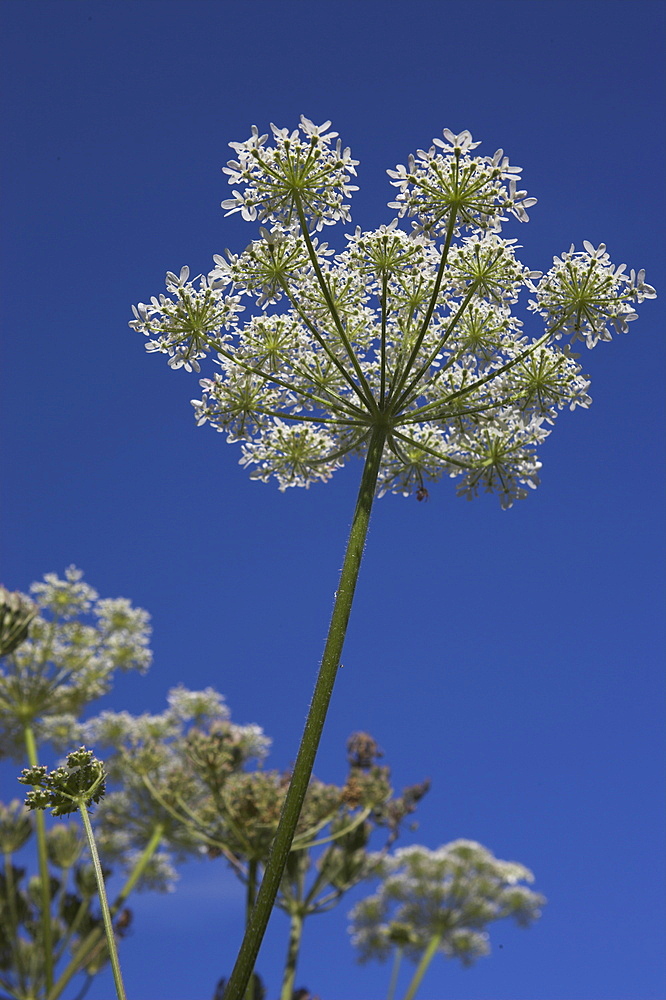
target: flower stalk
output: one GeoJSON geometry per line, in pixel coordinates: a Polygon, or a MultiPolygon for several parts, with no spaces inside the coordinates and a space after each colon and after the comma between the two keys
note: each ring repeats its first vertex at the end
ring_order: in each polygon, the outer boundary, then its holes
{"type": "Polygon", "coordinates": [[[111,915],[105,885],[103,873],[88,810],[85,799],[81,798],[78,803],[78,807],[83,823],[90,852],[94,870],[107,944],[111,962],[115,987],[118,1000],[126,1000],[126,995],[124,987],[111,915]]]}
{"type": "Polygon", "coordinates": [[[316,684],[288,791],[275,837],[249,924],[224,996],[226,1000],[241,1000],[251,976],[280,885],[313,768],[337,674],[365,544],[387,429],[382,421],[377,423],[371,437],[358,494],[327,638],[316,684]]]}
{"type": "MultiPolygon", "coordinates": [[[[53,939],[51,917],[51,905],[50,878],[46,840],[46,824],[43,812],[38,810],[36,816],[36,827],[41,905],[41,922],[44,941],[44,971],[46,990],[50,991],[53,984],[53,939]]],[[[26,756],[31,768],[38,767],[38,761],[36,743],[33,730],[30,725],[25,725],[23,730],[26,750],[26,756]]]]}
{"type": "MultiPolygon", "coordinates": [[[[46,770],[38,761],[48,745],[59,751],[80,741],[80,717],[86,705],[110,689],[115,670],[145,669],[150,662],[148,616],[124,599],[103,599],[82,578],[82,572],[71,565],[62,578],[51,572],[30,587],[30,596],[0,588],[0,755],[25,760],[42,794],[46,795],[46,770]]],[[[34,822],[19,801],[6,806],[0,802],[0,852],[4,857],[6,954],[0,984],[4,993],[30,1000],[57,1000],[76,973],[85,977],[81,994],[108,960],[100,911],[95,904],[94,867],[79,858],[85,839],[76,824],[49,824],[42,811],[49,801],[35,802],[34,822]],[[13,864],[13,856],[33,836],[37,873],[28,879],[22,865],[13,864]]],[[[127,864],[128,871],[134,864],[131,842],[123,835],[109,851],[109,831],[97,824],[99,849],[104,857],[127,864]]],[[[132,916],[129,910],[119,917],[116,930],[120,937],[132,916]]],[[[56,815],[74,811],[73,799],[65,796],[56,815]]],[[[59,768],[60,778],[72,778],[82,770],[77,763],[71,772],[59,768]]]]}
{"type": "Polygon", "coordinates": [[[481,490],[497,493],[504,509],[539,485],[537,451],[561,410],[590,406],[589,384],[563,336],[590,346],[626,330],[636,315],[633,305],[656,295],[643,274],[612,265],[604,244],[562,253],[545,276],[518,261],[516,241],[499,236],[509,214],[523,224],[536,200],[517,188],[521,172],[498,149],[492,157],[476,155],[471,133],[450,131],[388,173],[398,193],[389,205],[397,216],[376,231],[347,234],[347,248],[337,254],[314,235],[326,227],[350,219],[348,200],[357,163],[326,122],[319,127],[303,116],[298,130],[272,127],[272,143],[253,126],[249,140],[230,144],[238,157],[223,168],[234,191],[221,207],[267,225],[241,255],[214,256],[214,270],[191,281],[188,267],[167,274],[166,294],[134,307],[133,329],[149,337],[147,350],[167,355],[170,368],[201,372],[199,361],[214,351],[213,376],[200,379],[203,396],[192,401],[198,425],[207,423],[243,448],[240,463],[259,481],[277,480],[280,490],[326,481],[352,457],[364,456],[365,464],[327,640],[303,736],[272,849],[224,1000],[242,1000],[281,883],[312,770],[340,660],[374,496],[390,492],[427,499],[426,483],[448,477],[460,479],[458,493],[472,500],[481,490]],[[512,309],[524,288],[533,295],[527,308],[542,319],[545,328],[529,339],[512,309]],[[260,311],[241,323],[247,298],[255,298],[260,311]],[[414,219],[410,234],[397,227],[406,215],[414,219]],[[267,311],[285,297],[286,307],[267,311]]]}
{"type": "MultiPolygon", "coordinates": [[[[58,1000],[71,980],[83,967],[99,946],[105,933],[104,929],[97,927],[91,931],[77,947],[71,960],[48,993],[46,1000],[58,1000]]],[[[163,828],[159,823],[154,829],[149,840],[136,863],[133,869],[110,908],[110,914],[112,918],[117,914],[139,881],[159,846],[163,835],[163,828]]]]}
{"type": "Polygon", "coordinates": [[[442,934],[434,934],[428,944],[421,957],[403,1000],[414,1000],[417,990],[441,943],[442,938],[442,934]]]}
{"type": "Polygon", "coordinates": [[[304,923],[301,913],[295,911],[290,914],[290,928],[287,954],[280,996],[280,1000],[292,1000],[294,992],[296,970],[304,923]]]}
{"type": "MultiPolygon", "coordinates": [[[[24,769],[18,780],[25,785],[33,785],[33,790],[26,795],[26,805],[40,813],[48,807],[56,817],[78,811],[82,819],[91,857],[99,901],[101,907],[107,946],[113,970],[114,981],[118,1000],[126,1000],[118,957],[114,931],[104,881],[103,873],[88,811],[90,804],[99,802],[105,794],[106,773],[102,762],[83,746],[69,753],[64,764],[49,773],[45,766],[35,765],[24,769]]],[[[47,983],[49,991],[52,983],[47,983]]]]}

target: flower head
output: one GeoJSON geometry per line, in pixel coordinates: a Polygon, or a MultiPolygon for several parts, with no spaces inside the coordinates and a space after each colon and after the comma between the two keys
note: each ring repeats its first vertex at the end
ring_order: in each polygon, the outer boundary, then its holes
{"type": "Polygon", "coordinates": [[[206,356],[209,338],[230,325],[236,313],[242,309],[238,297],[221,295],[220,287],[226,283],[216,272],[208,279],[200,276],[198,289],[189,280],[189,268],[184,266],[177,277],[171,272],[167,272],[166,286],[173,298],[161,295],[159,300],[153,297],[149,305],[141,303],[133,308],[135,319],[129,324],[132,328],[149,336],[158,335],[147,343],[147,349],[169,355],[169,366],[175,369],[183,367],[188,371],[200,372],[198,360],[206,356]]]}
{"type": "Polygon", "coordinates": [[[501,148],[493,157],[470,156],[470,152],[481,144],[473,141],[468,130],[455,136],[448,128],[443,133],[445,141],[436,138],[428,151],[421,150],[409,157],[407,167],[399,164],[395,170],[387,171],[399,193],[395,201],[388,206],[398,210],[399,216],[416,216],[418,228],[433,235],[459,231],[463,228],[499,231],[508,211],[521,221],[529,221],[526,209],[536,203],[536,199],[526,197],[526,192],[515,189],[523,168],[511,167],[501,148]]]}
{"type": "Polygon", "coordinates": [[[485,927],[492,922],[510,916],[521,926],[527,926],[539,917],[545,898],[519,883],[533,881],[533,874],[521,864],[497,860],[491,852],[476,842],[460,839],[433,851],[418,845],[399,849],[387,857],[376,856],[375,872],[382,880],[376,893],[358,903],[350,913],[352,944],[358,949],[361,962],[374,958],[384,959],[398,946],[414,960],[418,960],[434,937],[439,939],[438,950],[447,957],[455,957],[467,966],[490,951],[485,927]]]}
{"type": "Polygon", "coordinates": [[[254,125],[249,139],[243,143],[229,143],[238,155],[238,160],[231,160],[223,170],[228,175],[229,183],[245,189],[233,191],[233,197],[222,202],[228,214],[240,211],[246,220],[274,221],[289,227],[304,220],[316,230],[350,216],[345,200],[357,187],[349,183],[349,176],[355,176],[358,162],[352,159],[348,148],[343,149],[340,140],[331,148],[331,142],[339,134],[328,131],[330,120],[318,127],[301,115],[300,130],[291,131],[271,125],[274,141],[273,147],[265,146],[268,135],[260,136],[254,125]]]}
{"type": "Polygon", "coordinates": [[[150,635],[149,616],[143,609],[135,608],[124,598],[100,599],[96,591],[84,581],[82,572],[70,565],[62,578],[52,572],[31,586],[33,613],[26,638],[0,662],[0,751],[13,756],[23,754],[23,726],[32,725],[38,739],[70,743],[75,716],[86,704],[108,691],[115,670],[146,670],[152,660],[148,644],[150,635]]]}
{"type": "Polygon", "coordinates": [[[27,637],[30,624],[37,612],[35,604],[19,592],[10,592],[0,585],[0,656],[4,656],[14,651],[27,637]]]}
{"type": "Polygon", "coordinates": [[[496,492],[505,508],[539,484],[537,451],[561,409],[589,405],[588,384],[567,344],[557,343],[566,333],[591,345],[608,337],[608,322],[622,331],[634,316],[634,305],[655,295],[644,274],[613,267],[603,246],[564,254],[545,277],[519,262],[517,241],[498,235],[509,215],[525,222],[533,200],[517,189],[520,168],[512,167],[500,149],[491,157],[480,156],[469,132],[450,132],[390,174],[399,192],[392,207],[416,220],[411,234],[399,229],[398,218],[373,231],[355,230],[339,254],[314,239],[310,231],[349,217],[345,200],[357,162],[333,140],[338,135],[303,118],[299,131],[272,128],[272,142],[255,128],[248,142],[231,144],[239,156],[226,170],[237,191],[225,208],[272,224],[239,255],[215,256],[211,274],[191,282],[188,269],[167,276],[167,293],[135,308],[133,328],[151,337],[147,349],[168,354],[170,366],[198,371],[206,354],[214,366],[200,381],[202,395],[192,400],[197,424],[208,424],[242,447],[240,463],[261,481],[276,479],[280,489],[326,481],[351,457],[365,454],[375,433],[381,431],[384,443],[377,491],[427,495],[426,484],[446,476],[460,479],[458,492],[470,498],[481,490],[496,492]],[[530,306],[544,318],[546,328],[530,339],[512,310],[524,288],[536,296],[530,306]],[[242,322],[243,301],[250,298],[260,307],[259,313],[242,322]]]}
{"type": "Polygon", "coordinates": [[[50,772],[43,765],[24,769],[18,780],[24,784],[36,786],[26,797],[26,805],[31,809],[43,809],[50,808],[54,816],[65,815],[76,811],[83,804],[87,806],[100,801],[105,792],[105,772],[103,763],[94,756],[93,752],[83,746],[67,755],[65,764],[50,772]]]}
{"type": "Polygon", "coordinates": [[[644,282],[644,272],[625,274],[625,265],[614,267],[603,243],[597,248],[587,241],[583,241],[584,251],[575,251],[574,245],[559,258],[555,256],[553,266],[536,288],[536,298],[529,306],[545,317],[558,331],[557,335],[572,333],[572,341],[581,340],[589,347],[595,346],[598,340],[611,340],[610,325],[618,332],[627,332],[629,322],[638,318],[632,305],[656,296],[655,290],[644,282]]]}

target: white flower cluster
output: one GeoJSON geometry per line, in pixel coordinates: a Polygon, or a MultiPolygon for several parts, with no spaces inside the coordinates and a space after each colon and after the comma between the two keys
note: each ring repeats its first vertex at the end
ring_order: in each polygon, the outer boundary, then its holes
{"type": "Polygon", "coordinates": [[[103,711],[70,733],[70,739],[82,740],[98,744],[122,755],[109,761],[110,774],[116,775],[118,767],[123,774],[132,767],[132,760],[154,744],[160,744],[159,755],[155,759],[155,767],[167,772],[176,756],[173,744],[183,740],[189,728],[210,725],[223,726],[226,737],[234,746],[241,763],[254,759],[263,760],[270,748],[271,740],[257,724],[241,725],[230,722],[230,713],[222,695],[211,687],[195,692],[180,685],[167,693],[168,708],[161,714],[145,713],[135,716],[128,712],[103,711]]]}
{"type": "Polygon", "coordinates": [[[378,892],[358,903],[350,913],[352,944],[358,949],[361,962],[376,958],[384,961],[397,946],[414,960],[418,960],[434,938],[439,938],[438,950],[446,956],[457,958],[467,965],[489,952],[488,936],[484,929],[489,923],[510,916],[521,926],[526,926],[539,917],[545,898],[519,883],[533,881],[533,874],[521,864],[497,860],[492,853],[477,842],[460,839],[433,850],[417,845],[399,849],[389,856],[376,855],[375,874],[382,878],[378,892]]]}
{"type": "Polygon", "coordinates": [[[166,353],[169,357],[168,365],[175,370],[183,366],[186,371],[200,372],[198,360],[206,356],[208,340],[212,336],[220,337],[220,332],[232,324],[237,313],[243,310],[238,296],[223,295],[219,289],[227,282],[219,282],[212,275],[209,280],[202,276],[198,277],[198,289],[189,279],[189,267],[183,266],[178,276],[167,271],[166,282],[167,291],[174,297],[170,298],[162,294],[159,299],[152,297],[150,304],[141,303],[133,308],[135,320],[130,322],[130,327],[145,334],[155,336],[145,345],[148,352],[166,353]]]}
{"type": "Polygon", "coordinates": [[[598,340],[611,340],[610,324],[620,334],[628,331],[628,322],[638,318],[632,305],[657,296],[655,290],[644,281],[645,271],[625,273],[625,264],[613,268],[604,243],[597,248],[584,240],[584,250],[576,252],[573,244],[560,258],[555,257],[553,268],[536,287],[536,298],[529,306],[558,326],[558,337],[569,332],[573,343],[577,340],[585,341],[588,348],[595,346],[598,340]]]}
{"type": "Polygon", "coordinates": [[[134,608],[125,598],[99,599],[97,592],[81,578],[84,574],[73,565],[66,570],[64,579],[52,572],[29,588],[39,612],[31,623],[28,636],[0,665],[0,724],[2,728],[1,749],[10,754],[19,752],[22,745],[22,726],[32,725],[38,738],[61,742],[69,731],[75,715],[88,703],[110,689],[114,670],[147,670],[151,662],[149,614],[141,608],[134,608]]]}
{"type": "Polygon", "coordinates": [[[331,142],[339,134],[328,131],[330,120],[317,127],[307,117],[301,116],[300,130],[290,131],[271,125],[274,141],[273,147],[266,147],[267,134],[260,136],[255,126],[250,137],[245,143],[229,143],[239,159],[230,161],[222,171],[229,175],[229,184],[243,186],[244,191],[234,190],[233,197],[222,202],[228,214],[240,211],[245,220],[275,221],[289,227],[305,218],[316,229],[349,218],[349,210],[344,201],[358,187],[348,183],[349,176],[355,176],[358,162],[352,159],[348,148],[343,150],[340,138],[332,149],[331,142]]]}
{"type": "MultiPolygon", "coordinates": [[[[204,737],[211,772],[222,781],[230,774],[241,773],[250,760],[263,761],[272,743],[257,724],[239,725],[230,721],[230,713],[222,695],[213,688],[193,692],[181,685],[168,691],[166,710],[159,714],[104,711],[87,722],[69,725],[69,740],[86,740],[104,749],[106,769],[113,787],[96,811],[96,822],[101,852],[108,861],[119,863],[129,871],[136,860],[136,852],[144,849],[158,826],[165,851],[153,861],[154,871],[147,876],[148,888],[172,886],[171,851],[178,857],[200,853],[201,838],[193,834],[180,814],[183,802],[194,801],[205,792],[200,773],[189,766],[197,737],[204,737]]],[[[206,816],[212,828],[222,821],[216,815],[206,816]]]]}
{"type": "Polygon", "coordinates": [[[431,234],[458,233],[462,227],[482,230],[499,231],[508,211],[521,221],[529,221],[526,209],[536,203],[536,199],[526,197],[527,192],[515,189],[523,168],[511,167],[501,148],[492,157],[470,156],[470,151],[479,146],[467,130],[457,135],[446,128],[443,133],[445,141],[436,138],[428,151],[418,150],[416,156],[410,154],[407,167],[398,164],[396,169],[387,171],[399,193],[396,200],[388,205],[397,209],[400,215],[416,216],[418,227],[431,234]]]}
{"type": "Polygon", "coordinates": [[[609,325],[624,331],[636,304],[656,294],[639,274],[613,267],[603,246],[563,254],[544,277],[518,261],[516,241],[498,235],[508,213],[525,222],[533,200],[516,188],[519,171],[498,151],[492,158],[471,155],[477,145],[468,132],[450,133],[390,173],[401,193],[393,204],[399,216],[375,231],[350,233],[342,253],[319,244],[310,231],[349,217],[345,200],[356,163],[345,149],[330,147],[335,134],[302,118],[301,134],[273,127],[273,145],[255,129],[246,144],[231,144],[240,158],[226,169],[237,189],[225,207],[273,224],[240,255],[216,256],[211,274],[191,283],[188,269],[167,276],[168,293],[134,308],[133,328],[149,337],[148,349],[168,354],[170,366],[199,371],[199,361],[209,354],[216,368],[199,381],[204,395],[192,401],[198,424],[208,423],[242,448],[240,463],[262,482],[275,477],[281,489],[325,481],[352,456],[365,454],[374,433],[381,427],[385,442],[377,490],[427,497],[426,484],[444,475],[459,478],[458,493],[471,498],[481,490],[497,492],[504,508],[536,486],[540,463],[535,453],[561,409],[589,406],[588,384],[562,336],[593,343],[610,338],[609,325]],[[545,319],[545,330],[529,340],[511,309],[525,287],[535,296],[530,307],[545,319]],[[416,219],[411,234],[398,229],[398,219],[406,213],[416,219]],[[259,310],[243,323],[240,316],[248,299],[256,301],[259,310]]]}

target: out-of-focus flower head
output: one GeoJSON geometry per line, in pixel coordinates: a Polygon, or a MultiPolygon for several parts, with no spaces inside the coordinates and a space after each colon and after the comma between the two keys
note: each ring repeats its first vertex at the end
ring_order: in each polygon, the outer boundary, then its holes
{"type": "Polygon", "coordinates": [[[417,962],[434,938],[438,939],[437,950],[468,965],[489,952],[487,924],[509,916],[521,926],[527,926],[539,917],[546,899],[520,883],[533,882],[533,874],[521,864],[499,860],[479,843],[460,839],[433,851],[419,845],[402,848],[387,856],[377,855],[374,874],[382,880],[377,892],[358,903],[350,913],[352,944],[358,949],[360,962],[375,958],[385,960],[397,946],[417,962]]]}

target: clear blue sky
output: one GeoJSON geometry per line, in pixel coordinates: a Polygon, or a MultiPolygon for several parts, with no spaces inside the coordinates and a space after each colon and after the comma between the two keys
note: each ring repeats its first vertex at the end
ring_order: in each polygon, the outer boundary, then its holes
{"type": "MultiPolygon", "coordinates": [[[[432,490],[429,504],[390,496],[377,503],[338,686],[316,770],[322,780],[343,780],[345,739],[355,729],[369,730],[383,747],[398,787],[432,777],[413,840],[434,848],[459,836],[479,840],[496,854],[531,866],[549,903],[540,922],[527,932],[499,925],[492,930],[493,954],[469,971],[438,959],[422,987],[429,1000],[656,1000],[663,997],[663,619],[664,135],[664,3],[656,2],[314,0],[307,2],[122,2],[12,2],[2,4],[4,121],[3,583],[22,590],[43,574],[76,562],[103,596],[125,595],[153,614],[155,662],[147,678],[123,678],[107,705],[160,712],[170,685],[217,686],[238,722],[258,722],[275,741],[271,764],[285,768],[294,757],[325,632],[360,469],[352,464],[325,486],[285,493],[249,480],[221,435],[194,426],[189,400],[198,393],[196,379],[145,353],[143,338],[127,328],[131,304],[161,292],[165,270],[209,271],[212,253],[244,248],[256,229],[218,208],[229,192],[220,168],[253,123],[295,126],[301,113],[318,122],[330,118],[361,163],[352,219],[367,230],[389,220],[392,194],[385,172],[446,128],[471,131],[487,154],[502,146],[538,200],[530,225],[506,227],[522,243],[524,262],[542,270],[572,242],[606,242],[614,261],[645,269],[662,298],[645,304],[630,333],[583,355],[594,401],[591,410],[564,414],[542,451],[542,486],[505,513],[493,496],[466,503],[446,480],[432,490]]],[[[231,968],[240,930],[242,892],[220,862],[188,865],[175,895],[134,899],[135,930],[122,949],[131,1000],[210,1000],[217,979],[231,968]]],[[[298,981],[328,1000],[380,1000],[386,994],[388,967],[354,965],[344,906],[308,922],[298,981]]],[[[286,942],[286,919],[277,914],[258,965],[274,1000],[286,942]]],[[[93,986],[88,1000],[109,1000],[113,986],[107,976],[93,986]]],[[[342,226],[325,237],[343,246],[342,226]]]]}

